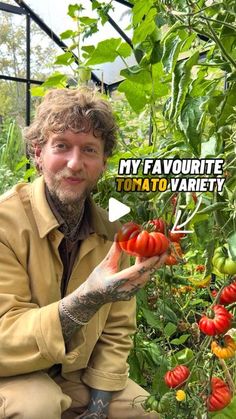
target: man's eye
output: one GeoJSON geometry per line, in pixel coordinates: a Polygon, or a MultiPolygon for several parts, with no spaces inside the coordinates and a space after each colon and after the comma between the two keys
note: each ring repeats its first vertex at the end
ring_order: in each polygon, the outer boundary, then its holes
{"type": "Polygon", "coordinates": [[[63,143],[57,143],[56,145],[55,143],[55,148],[61,150],[62,150],[66,149],[66,145],[63,143]]]}
{"type": "Polygon", "coordinates": [[[97,153],[97,150],[95,148],[91,147],[87,147],[83,150],[86,152],[91,153],[97,153]]]}

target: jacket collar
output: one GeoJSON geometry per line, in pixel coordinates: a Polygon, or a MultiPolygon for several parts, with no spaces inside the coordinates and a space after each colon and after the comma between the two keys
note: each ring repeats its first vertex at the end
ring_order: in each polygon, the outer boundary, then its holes
{"type": "MultiPolygon", "coordinates": [[[[31,195],[30,200],[32,205],[32,209],[38,229],[40,238],[43,238],[52,230],[59,227],[59,223],[51,210],[46,198],[45,189],[45,182],[43,176],[39,176],[32,184],[31,195]]],[[[109,239],[111,235],[111,230],[114,231],[114,229],[110,227],[112,223],[106,221],[102,210],[98,208],[90,196],[88,199],[88,205],[90,213],[89,217],[91,221],[92,227],[95,233],[99,235],[109,239]]]]}

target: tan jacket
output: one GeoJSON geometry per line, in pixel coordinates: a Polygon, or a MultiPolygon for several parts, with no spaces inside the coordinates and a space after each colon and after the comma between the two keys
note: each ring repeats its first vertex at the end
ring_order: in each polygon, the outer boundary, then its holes
{"type": "MultiPolygon", "coordinates": [[[[116,391],[125,387],[128,371],[126,360],[131,346],[130,336],[135,330],[135,300],[104,305],[85,326],[75,333],[66,352],[58,311],[58,302],[60,298],[60,280],[64,269],[57,249],[64,235],[57,229],[58,223],[50,209],[45,196],[44,180],[41,176],[31,184],[19,184],[1,197],[0,202],[0,377],[7,377],[50,368],[53,364],[62,364],[62,373],[65,377],[71,375],[76,381],[78,370],[82,370],[82,380],[91,387],[116,391]]],[[[67,290],[67,295],[76,289],[107,254],[118,223],[109,223],[106,212],[93,204],[92,208],[95,233],[91,234],[81,245],[79,255],[76,259],[67,290]]],[[[127,264],[123,260],[121,268],[127,264]]]]}

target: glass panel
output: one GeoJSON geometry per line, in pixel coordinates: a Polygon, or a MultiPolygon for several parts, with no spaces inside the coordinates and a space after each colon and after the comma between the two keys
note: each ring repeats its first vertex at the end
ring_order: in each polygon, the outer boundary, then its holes
{"type": "Polygon", "coordinates": [[[62,54],[63,50],[52,40],[51,40],[49,36],[43,32],[36,23],[31,20],[31,79],[44,81],[52,72],[56,70],[59,71],[58,67],[53,69],[53,64],[57,55],[62,54]]]}
{"type": "Polygon", "coordinates": [[[0,59],[0,74],[17,77],[25,77],[26,75],[26,20],[24,15],[16,15],[6,12],[0,11],[0,52],[1,50],[0,59]]]}
{"type": "Polygon", "coordinates": [[[22,127],[25,125],[25,113],[26,107],[25,103],[26,97],[25,90],[27,85],[24,83],[17,82],[4,80],[0,80],[0,114],[3,120],[7,117],[11,118],[16,119],[18,124],[22,127]]]}

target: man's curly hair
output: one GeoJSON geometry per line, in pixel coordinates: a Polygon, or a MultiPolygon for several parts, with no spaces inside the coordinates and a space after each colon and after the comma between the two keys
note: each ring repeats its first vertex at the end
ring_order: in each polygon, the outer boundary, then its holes
{"type": "Polygon", "coordinates": [[[116,144],[117,132],[118,129],[115,120],[112,109],[108,101],[102,98],[101,94],[93,89],[83,87],[74,89],[52,89],[47,92],[41,104],[37,107],[35,117],[31,125],[23,130],[23,134],[25,139],[29,156],[34,160],[34,152],[36,144],[42,146],[47,142],[49,133],[61,133],[68,129],[76,133],[83,132],[87,133],[91,131],[95,137],[100,137],[104,142],[104,153],[107,157],[111,156],[116,144]]]}

